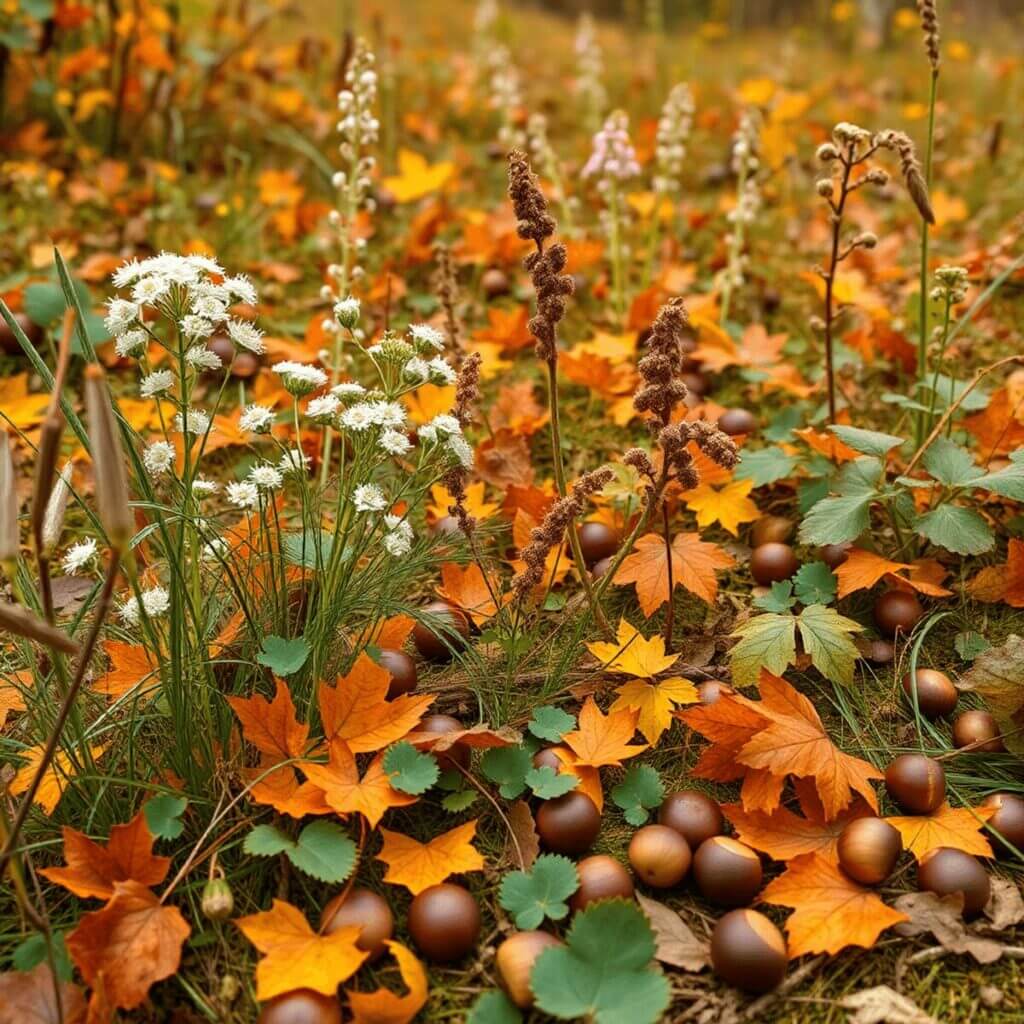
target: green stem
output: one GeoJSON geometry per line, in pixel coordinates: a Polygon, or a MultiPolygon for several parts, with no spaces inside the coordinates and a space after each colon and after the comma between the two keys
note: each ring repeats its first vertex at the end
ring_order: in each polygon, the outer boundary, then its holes
{"type": "MultiPolygon", "coordinates": [[[[918,345],[917,378],[920,383],[927,377],[928,320],[927,298],[928,294],[929,224],[922,220],[919,279],[919,334],[918,345]]],[[[934,140],[935,114],[937,94],[938,70],[933,68],[930,80],[928,126],[924,165],[924,173],[927,186],[931,189],[934,140]]],[[[920,445],[930,425],[926,420],[926,415],[920,412],[916,418],[915,435],[915,445],[920,445]]]]}

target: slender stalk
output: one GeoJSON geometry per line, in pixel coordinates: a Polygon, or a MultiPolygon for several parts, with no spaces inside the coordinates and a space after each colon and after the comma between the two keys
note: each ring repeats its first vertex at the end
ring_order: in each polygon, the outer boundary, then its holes
{"type": "MultiPolygon", "coordinates": [[[[923,382],[927,376],[928,322],[928,306],[929,223],[923,219],[920,252],[919,287],[919,327],[917,372],[918,382],[923,382]]],[[[924,165],[925,180],[930,192],[932,180],[932,172],[936,102],[937,98],[938,68],[933,68],[930,77],[928,126],[924,165]]],[[[931,414],[919,412],[916,418],[915,429],[915,441],[919,446],[926,431],[931,425],[931,414]]]]}
{"type": "Polygon", "coordinates": [[[840,255],[840,242],[843,212],[849,192],[849,182],[853,164],[854,154],[851,146],[847,156],[839,156],[843,166],[838,202],[829,201],[832,211],[832,233],[829,269],[823,275],[825,287],[825,364],[827,387],[829,423],[836,423],[835,381],[833,345],[833,326],[836,315],[834,307],[834,286],[840,255]]]}
{"type": "Polygon", "coordinates": [[[662,528],[665,546],[668,580],[668,605],[664,627],[664,641],[667,654],[671,652],[673,641],[674,615],[674,588],[671,533],[669,512],[667,502],[661,501],[662,515],[662,528]]]}

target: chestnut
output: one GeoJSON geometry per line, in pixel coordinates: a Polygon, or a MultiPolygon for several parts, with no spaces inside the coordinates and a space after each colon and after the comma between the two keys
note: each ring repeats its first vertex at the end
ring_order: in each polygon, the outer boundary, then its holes
{"type": "Polygon", "coordinates": [[[437,600],[429,603],[422,610],[428,621],[417,621],[413,631],[414,644],[422,657],[428,660],[437,661],[449,660],[454,652],[464,648],[470,634],[469,619],[463,610],[450,602],[437,600]]]}
{"type": "Polygon", "coordinates": [[[634,835],[627,850],[630,863],[640,880],[654,888],[670,888],[682,881],[690,867],[692,856],[689,845],[680,833],[665,825],[653,824],[640,828],[634,835]]]}
{"type": "Polygon", "coordinates": [[[703,793],[695,790],[682,790],[668,794],[661,804],[658,815],[658,822],[673,829],[683,836],[691,850],[695,851],[709,838],[719,835],[724,831],[725,823],[720,807],[715,800],[703,793]]]}
{"type": "Polygon", "coordinates": [[[392,938],[394,927],[393,914],[386,900],[376,892],[362,887],[354,887],[335,896],[321,909],[320,928],[322,934],[329,935],[342,928],[357,925],[361,928],[356,946],[370,954],[370,960],[376,960],[385,950],[385,941],[392,938]]]}
{"type": "Polygon", "coordinates": [[[928,814],[939,808],[945,800],[945,775],[943,767],[938,761],[921,754],[907,754],[897,757],[885,770],[885,784],[888,793],[903,810],[911,814],[928,814]]]}
{"type": "Polygon", "coordinates": [[[852,543],[848,541],[842,543],[825,545],[819,549],[819,557],[829,568],[834,570],[844,563],[848,558],[852,543]]]}
{"type": "Polygon", "coordinates": [[[437,962],[451,962],[462,958],[472,949],[478,939],[481,922],[480,910],[475,899],[464,887],[451,883],[442,883],[430,887],[417,894],[410,905],[408,915],[408,931],[414,943],[427,959],[437,962]]]}
{"type": "Polygon", "coordinates": [[[784,543],[788,541],[793,533],[795,525],[792,520],[782,516],[774,515],[766,515],[755,521],[751,533],[751,545],[756,548],[768,543],[784,543]]]}
{"type": "Polygon", "coordinates": [[[396,649],[382,648],[379,653],[378,662],[391,676],[387,697],[390,700],[415,690],[418,679],[416,664],[410,656],[404,652],[396,649]]]}
{"type": "Polygon", "coordinates": [[[538,834],[545,847],[552,852],[568,855],[578,855],[590,848],[600,831],[601,815],[591,799],[578,791],[571,791],[565,795],[542,803],[535,816],[535,822],[538,834]]]}
{"type": "Polygon", "coordinates": [[[873,639],[868,642],[866,654],[867,658],[876,664],[887,664],[893,662],[895,655],[895,649],[891,643],[887,641],[879,639],[873,639]]]}
{"type": "Polygon", "coordinates": [[[793,550],[789,545],[777,542],[771,542],[755,547],[751,554],[750,565],[751,573],[756,582],[763,586],[788,579],[796,572],[800,564],[793,550]]]}
{"type": "Polygon", "coordinates": [[[758,425],[757,417],[751,412],[743,408],[732,408],[724,411],[719,417],[717,423],[719,430],[728,435],[732,436],[753,434],[757,429],[758,425]]]}
{"type": "Polygon", "coordinates": [[[436,536],[451,536],[459,534],[461,530],[458,519],[454,516],[450,515],[446,515],[438,519],[433,525],[431,529],[436,536]]]}
{"type": "MultiPolygon", "coordinates": [[[[44,336],[44,329],[34,322],[23,312],[13,313],[13,318],[23,333],[33,346],[38,347],[44,336]]],[[[0,351],[10,355],[16,355],[23,354],[20,344],[5,320],[0,319],[0,351]]]]}
{"type": "Polygon", "coordinates": [[[488,299],[499,297],[508,293],[510,289],[509,277],[501,269],[492,267],[483,272],[481,279],[481,288],[488,299]]]}
{"type": "Polygon", "coordinates": [[[546,767],[550,767],[558,773],[562,766],[562,762],[552,747],[546,747],[538,750],[533,756],[532,760],[533,766],[537,768],[546,767]]]}
{"type": "Polygon", "coordinates": [[[788,959],[786,944],[781,932],[764,914],[748,909],[739,909],[725,914],[716,924],[711,934],[710,953],[714,972],[727,983],[750,993],[765,993],[777,987],[785,977],[788,959]]]}
{"type": "Polygon", "coordinates": [[[545,949],[562,944],[558,938],[544,931],[524,931],[514,933],[504,940],[497,948],[495,959],[496,966],[503,985],[511,1000],[519,1008],[525,1010],[533,1006],[534,996],[530,986],[530,976],[535,960],[545,949]]]}
{"type": "MultiPolygon", "coordinates": [[[[429,733],[442,734],[461,731],[465,728],[463,724],[453,716],[442,714],[434,714],[424,718],[418,727],[418,731],[429,733]]],[[[450,768],[458,765],[465,769],[469,769],[471,758],[471,750],[469,746],[460,742],[455,742],[452,746],[436,755],[442,769],[450,768]]]]}
{"type": "Polygon", "coordinates": [[[590,573],[592,580],[600,580],[610,569],[614,560],[611,556],[599,560],[593,564],[590,573]]]}
{"type": "Polygon", "coordinates": [[[761,887],[763,872],[760,858],[754,850],[736,840],[722,836],[715,836],[704,841],[697,850],[693,860],[693,873],[698,888],[706,900],[717,905],[735,907],[749,903],[756,895],[761,887]]]}
{"type": "Polygon", "coordinates": [[[988,827],[997,834],[995,848],[998,854],[1006,855],[1014,852],[1005,844],[1009,844],[1024,853],[1024,798],[1010,793],[995,793],[987,797],[981,804],[985,807],[995,807],[997,812],[988,819],[988,827]]]}
{"type": "Polygon", "coordinates": [[[902,687],[912,708],[916,690],[917,706],[921,714],[931,721],[949,714],[955,707],[958,697],[958,692],[948,676],[943,672],[931,669],[917,669],[913,681],[909,672],[903,676],[902,687]]]}
{"type": "Polygon", "coordinates": [[[342,1018],[339,1000],[333,996],[326,996],[309,989],[299,989],[275,997],[263,1005],[258,1020],[258,1024],[341,1024],[342,1018]]]}
{"type": "Polygon", "coordinates": [[[250,351],[241,350],[236,352],[233,360],[230,364],[230,373],[233,378],[243,380],[251,379],[258,373],[262,365],[260,358],[250,351]]]}
{"type": "Polygon", "coordinates": [[[596,563],[615,554],[619,547],[620,539],[615,530],[601,522],[585,522],[578,529],[578,536],[584,560],[589,567],[593,567],[596,563]]]}
{"type": "Polygon", "coordinates": [[[570,906],[575,913],[582,910],[592,903],[614,898],[634,899],[634,884],[629,871],[615,858],[605,855],[593,855],[580,861],[577,866],[580,883],[579,887],[570,899],[570,906]]]}
{"type": "Polygon", "coordinates": [[[953,722],[952,735],[954,746],[960,749],[976,743],[972,748],[972,752],[1004,752],[1006,748],[1002,740],[999,726],[992,714],[984,710],[968,710],[959,715],[953,722]]]}
{"type": "Polygon", "coordinates": [[[843,871],[856,882],[867,886],[879,884],[890,876],[902,851],[902,837],[899,831],[880,817],[862,817],[849,822],[840,833],[837,845],[839,864],[843,871]]]}
{"type": "Polygon", "coordinates": [[[924,614],[924,610],[920,602],[914,594],[900,590],[889,590],[882,594],[876,601],[873,612],[876,624],[887,637],[894,637],[899,633],[908,634],[924,614]]]}
{"type": "Polygon", "coordinates": [[[920,889],[936,893],[940,897],[960,893],[964,899],[963,913],[965,917],[975,916],[982,911],[990,898],[991,888],[989,876],[978,859],[958,849],[947,847],[939,847],[930,850],[921,857],[918,866],[918,883],[920,889]]]}

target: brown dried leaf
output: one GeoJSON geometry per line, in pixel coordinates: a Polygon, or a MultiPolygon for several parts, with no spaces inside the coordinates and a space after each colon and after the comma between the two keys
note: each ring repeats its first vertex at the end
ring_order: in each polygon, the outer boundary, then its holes
{"type": "Polygon", "coordinates": [[[689,971],[701,971],[710,964],[709,944],[698,939],[676,911],[659,902],[637,893],[637,900],[648,919],[654,932],[656,944],[655,956],[661,962],[689,971]]]}
{"type": "Polygon", "coordinates": [[[999,960],[1003,947],[996,941],[978,936],[970,931],[962,918],[963,898],[960,894],[941,898],[932,892],[905,893],[894,901],[894,907],[908,916],[909,920],[896,926],[896,932],[909,938],[930,932],[944,949],[956,954],[969,953],[979,963],[986,964],[999,960]]]}
{"type": "Polygon", "coordinates": [[[848,1024],[940,1024],[936,1019],[922,1010],[908,998],[900,994],[886,985],[880,985],[846,996],[840,1001],[840,1005],[849,1010],[854,1011],[848,1018],[848,1024]]]}

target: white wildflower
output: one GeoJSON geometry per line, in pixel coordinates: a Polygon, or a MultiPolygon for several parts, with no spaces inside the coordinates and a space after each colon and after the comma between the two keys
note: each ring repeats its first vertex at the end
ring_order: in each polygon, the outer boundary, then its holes
{"type": "Polygon", "coordinates": [[[221,322],[227,319],[227,312],[225,304],[215,295],[207,293],[201,293],[196,296],[191,305],[191,314],[209,321],[221,322]]]}
{"type": "Polygon", "coordinates": [[[176,454],[174,446],[170,442],[164,441],[158,441],[147,446],[143,454],[143,463],[147,471],[154,477],[161,475],[173,466],[176,454]]]}
{"type": "Polygon", "coordinates": [[[175,373],[171,370],[160,370],[149,374],[143,377],[140,383],[140,394],[145,398],[153,397],[169,390],[175,384],[175,373]]]}
{"type": "Polygon", "coordinates": [[[331,388],[331,393],[344,402],[358,398],[365,394],[366,390],[364,386],[356,382],[346,381],[338,384],[331,388]]]}
{"type": "Polygon", "coordinates": [[[268,463],[261,463],[252,468],[248,476],[248,481],[262,490],[272,490],[280,488],[283,482],[282,473],[276,468],[268,463]]]}
{"type": "Polygon", "coordinates": [[[412,445],[406,434],[396,430],[388,429],[381,433],[379,443],[382,449],[392,455],[402,455],[406,453],[411,449],[412,445]]]}
{"type": "Polygon", "coordinates": [[[406,362],[402,371],[403,377],[414,383],[422,383],[427,381],[430,376],[430,366],[423,358],[415,357],[406,362]]]}
{"type": "Polygon", "coordinates": [[[322,424],[329,423],[335,416],[340,408],[341,403],[338,397],[332,394],[328,394],[311,400],[306,407],[306,414],[315,421],[322,424]]]}
{"type": "Polygon", "coordinates": [[[148,345],[149,337],[143,328],[134,328],[125,331],[115,336],[115,353],[122,358],[126,358],[137,353],[148,345]]]}
{"type": "Polygon", "coordinates": [[[160,275],[154,275],[140,279],[136,282],[132,290],[132,298],[141,305],[146,304],[152,304],[158,301],[169,293],[172,283],[167,277],[160,275]]]}
{"type": "Polygon", "coordinates": [[[219,491],[220,486],[217,482],[203,478],[199,477],[193,480],[191,489],[192,493],[196,498],[201,500],[215,494],[219,491]]]}
{"type": "Polygon", "coordinates": [[[281,376],[285,388],[294,396],[302,396],[318,389],[326,384],[328,380],[327,374],[317,367],[292,361],[283,361],[275,364],[272,369],[281,376]]]}
{"type": "Polygon", "coordinates": [[[170,596],[167,590],[162,587],[157,586],[141,593],[141,609],[139,603],[139,599],[133,596],[123,603],[119,610],[122,620],[131,625],[138,625],[143,610],[148,618],[152,618],[165,614],[170,606],[170,596]]]}
{"type": "Polygon", "coordinates": [[[218,354],[211,349],[201,345],[192,347],[186,352],[185,359],[190,365],[203,370],[216,370],[222,368],[223,362],[218,354]]]}
{"type": "Polygon", "coordinates": [[[230,337],[235,344],[256,354],[262,354],[265,350],[262,332],[248,321],[233,319],[227,322],[227,330],[230,337]]]}
{"type": "Polygon", "coordinates": [[[430,382],[436,385],[447,386],[453,385],[456,381],[457,376],[454,368],[443,359],[438,357],[431,360],[429,364],[429,372],[430,382]]]}
{"type": "Polygon", "coordinates": [[[91,562],[97,556],[97,542],[93,537],[73,545],[68,549],[62,561],[62,567],[65,574],[75,576],[91,562]]]}
{"type": "Polygon", "coordinates": [[[254,404],[247,407],[239,418],[239,428],[244,431],[256,433],[268,433],[276,417],[272,409],[268,407],[254,404]]]}
{"type": "Polygon", "coordinates": [[[107,329],[111,334],[116,335],[123,334],[128,328],[138,324],[140,310],[137,304],[123,299],[111,299],[107,305],[107,312],[104,322],[107,329]]]}
{"type": "Polygon", "coordinates": [[[340,418],[341,425],[346,429],[354,432],[360,433],[375,425],[376,420],[371,403],[360,403],[350,407],[342,412],[340,418]]]}
{"type": "Polygon", "coordinates": [[[474,466],[474,452],[472,447],[461,434],[450,436],[445,446],[447,450],[463,468],[470,469],[474,466]]]}
{"type": "Polygon", "coordinates": [[[430,325],[421,323],[410,325],[409,332],[419,350],[432,349],[438,352],[442,351],[445,345],[445,337],[443,333],[430,325]]]}
{"type": "Polygon", "coordinates": [[[400,428],[404,426],[406,419],[406,412],[402,405],[394,402],[376,401],[370,404],[371,412],[375,422],[379,425],[386,428],[400,428]]]}
{"type": "Polygon", "coordinates": [[[190,342],[208,337],[214,332],[214,324],[202,317],[194,314],[190,314],[183,317],[180,324],[183,333],[190,342]]]}
{"type": "Polygon", "coordinates": [[[233,505],[242,509],[255,508],[259,503],[259,490],[253,482],[245,481],[228,483],[226,489],[227,499],[233,505]]]}
{"type": "Polygon", "coordinates": [[[277,467],[283,473],[296,473],[301,474],[306,472],[311,461],[310,457],[305,454],[301,449],[296,448],[283,453],[277,467]]]}
{"type": "Polygon", "coordinates": [[[188,410],[186,418],[180,412],[175,415],[174,424],[175,430],[180,433],[184,433],[187,425],[188,433],[199,436],[206,434],[210,427],[210,418],[206,412],[199,409],[193,408],[188,410]]]}
{"type": "Polygon", "coordinates": [[[354,506],[359,513],[380,512],[387,508],[388,502],[380,487],[374,484],[364,484],[355,488],[352,497],[354,506]]]}
{"type": "Polygon", "coordinates": [[[334,306],[334,315],[340,325],[350,330],[358,324],[360,317],[360,302],[358,298],[351,297],[347,297],[337,302],[334,306]]]}

